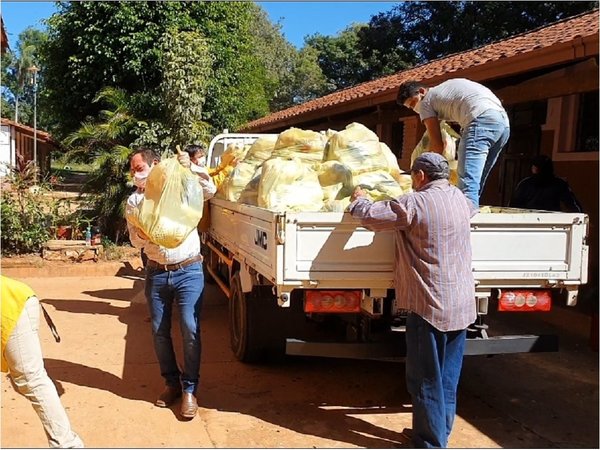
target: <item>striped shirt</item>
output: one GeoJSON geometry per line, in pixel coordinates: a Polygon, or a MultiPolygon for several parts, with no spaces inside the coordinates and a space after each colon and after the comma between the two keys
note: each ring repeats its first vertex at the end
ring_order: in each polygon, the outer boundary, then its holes
{"type": "Polygon", "coordinates": [[[441,332],[463,330],[476,319],[475,289],[472,271],[472,256],[470,236],[470,219],[477,211],[459,189],[449,184],[448,180],[435,180],[421,187],[418,191],[404,195],[392,200],[374,202],[362,196],[350,204],[349,210],[353,217],[360,219],[363,226],[374,231],[395,230],[396,246],[395,275],[396,307],[416,313],[441,332]]]}

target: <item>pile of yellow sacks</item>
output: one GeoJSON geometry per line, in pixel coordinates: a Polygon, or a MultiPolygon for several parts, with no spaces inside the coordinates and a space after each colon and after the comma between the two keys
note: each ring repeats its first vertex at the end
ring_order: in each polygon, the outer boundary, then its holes
{"type": "MultiPolygon", "coordinates": [[[[412,191],[410,175],[402,175],[396,157],[385,143],[380,142],[376,134],[360,123],[352,123],[341,131],[328,130],[321,132],[291,128],[276,136],[264,136],[257,140],[218,190],[216,197],[279,211],[344,211],[350,202],[350,197],[355,186],[361,186],[373,200],[391,199],[412,191]]],[[[418,145],[413,154],[413,161],[419,149],[418,145]]]]}

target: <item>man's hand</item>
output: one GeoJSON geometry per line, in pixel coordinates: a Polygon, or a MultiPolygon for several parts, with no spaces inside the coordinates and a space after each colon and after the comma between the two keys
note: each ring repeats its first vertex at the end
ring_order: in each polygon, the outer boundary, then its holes
{"type": "Polygon", "coordinates": [[[351,196],[351,202],[352,202],[361,197],[366,197],[367,195],[366,191],[363,190],[360,186],[356,186],[351,196]]]}
{"type": "Polygon", "coordinates": [[[141,229],[137,228],[136,227],[136,232],[138,236],[139,237],[144,240],[149,241],[150,241],[150,239],[141,229]]]}
{"type": "Polygon", "coordinates": [[[191,162],[189,154],[186,152],[179,152],[177,156],[178,161],[182,166],[186,168],[190,168],[191,166],[191,162]]]}

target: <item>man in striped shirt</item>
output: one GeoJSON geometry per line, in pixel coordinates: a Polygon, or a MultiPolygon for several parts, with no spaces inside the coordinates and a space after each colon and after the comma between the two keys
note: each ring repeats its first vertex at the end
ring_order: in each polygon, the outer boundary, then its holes
{"type": "Polygon", "coordinates": [[[363,225],[373,231],[394,230],[396,243],[395,288],[397,307],[409,311],[406,329],[406,382],[413,401],[413,426],[412,443],[418,448],[446,447],[453,423],[456,409],[456,392],[462,364],[467,328],[476,319],[475,292],[471,264],[470,219],[477,211],[460,190],[449,183],[449,165],[444,156],[427,151],[415,160],[411,169],[411,178],[415,191],[392,200],[373,202],[365,197],[365,192],[359,187],[355,188],[349,210],[353,217],[360,219],[363,225]]]}

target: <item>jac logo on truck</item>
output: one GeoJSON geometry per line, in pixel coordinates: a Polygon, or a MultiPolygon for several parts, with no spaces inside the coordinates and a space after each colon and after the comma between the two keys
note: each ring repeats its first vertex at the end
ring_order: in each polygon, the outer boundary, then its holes
{"type": "Polygon", "coordinates": [[[260,230],[256,230],[254,241],[255,245],[259,246],[265,250],[267,250],[267,233],[264,231],[260,230]]]}

